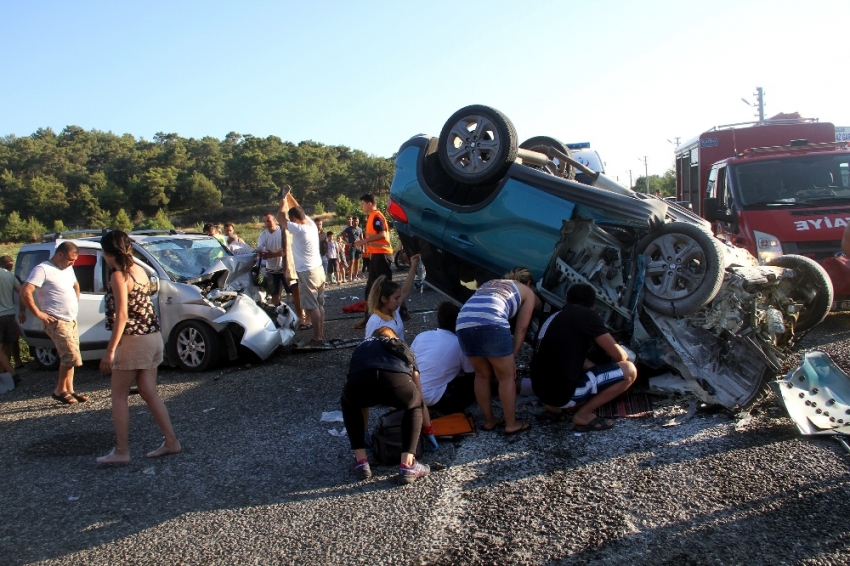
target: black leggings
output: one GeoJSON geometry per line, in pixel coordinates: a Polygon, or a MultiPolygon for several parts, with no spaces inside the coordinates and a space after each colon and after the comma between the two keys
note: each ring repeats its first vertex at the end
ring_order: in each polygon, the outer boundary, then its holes
{"type": "Polygon", "coordinates": [[[368,297],[375,280],[383,274],[388,280],[392,280],[391,257],[389,254],[373,254],[370,257],[368,274],[365,291],[365,297],[368,302],[368,297]]]}
{"type": "Polygon", "coordinates": [[[382,405],[405,410],[402,421],[402,448],[404,452],[415,453],[422,424],[422,398],[410,375],[379,370],[365,370],[349,376],[342,393],[341,402],[343,417],[352,449],[366,449],[365,437],[366,425],[363,417],[362,408],[382,405]]]}

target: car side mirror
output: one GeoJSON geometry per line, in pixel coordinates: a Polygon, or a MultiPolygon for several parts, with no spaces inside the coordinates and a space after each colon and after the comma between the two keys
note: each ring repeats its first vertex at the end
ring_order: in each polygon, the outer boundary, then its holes
{"type": "Polygon", "coordinates": [[[735,218],[733,214],[727,213],[725,209],[721,208],[717,198],[713,198],[709,197],[704,199],[703,205],[704,217],[707,221],[733,222],[735,218]]]}

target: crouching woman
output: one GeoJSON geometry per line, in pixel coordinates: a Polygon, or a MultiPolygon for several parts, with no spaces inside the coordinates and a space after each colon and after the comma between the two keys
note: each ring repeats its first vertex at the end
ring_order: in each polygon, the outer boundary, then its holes
{"type": "Polygon", "coordinates": [[[429,473],[429,467],[415,460],[415,452],[422,424],[422,397],[417,383],[418,373],[413,353],[397,336],[391,328],[385,326],[379,328],[355,349],[349,367],[348,378],[343,390],[341,401],[343,417],[355,460],[351,469],[359,479],[371,478],[371,470],[367,460],[365,436],[370,406],[382,405],[404,410],[402,422],[402,451],[399,472],[399,480],[405,483],[411,483],[429,473]]]}

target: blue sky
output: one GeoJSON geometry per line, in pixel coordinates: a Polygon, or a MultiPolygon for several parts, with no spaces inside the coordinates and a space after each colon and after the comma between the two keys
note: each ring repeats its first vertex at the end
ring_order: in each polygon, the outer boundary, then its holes
{"type": "Polygon", "coordinates": [[[667,140],[691,138],[714,125],[752,120],[754,111],[739,99],[752,97],[756,85],[765,88],[768,116],[784,110],[850,127],[847,24],[850,20],[848,0],[768,1],[663,2],[588,1],[482,2],[216,2],[172,1],[168,2],[22,1],[1,0],[0,5],[0,134],[29,135],[40,127],[78,126],[151,139],[156,132],[175,132],[186,137],[223,137],[229,132],[344,145],[388,157],[410,136],[422,132],[438,135],[447,117],[464,105],[480,103],[498,108],[513,120],[521,139],[544,134],[569,142],[588,141],[603,155],[609,174],[627,182],[630,168],[635,177],[643,172],[642,156],[648,156],[649,173],[661,173],[672,165],[674,147],[667,140]]]}

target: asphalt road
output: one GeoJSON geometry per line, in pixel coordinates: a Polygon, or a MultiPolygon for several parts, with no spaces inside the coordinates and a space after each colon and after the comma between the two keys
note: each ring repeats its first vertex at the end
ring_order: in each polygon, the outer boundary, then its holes
{"type": "MultiPolygon", "coordinates": [[[[5,564],[642,564],[847,564],[850,499],[850,458],[832,438],[802,438],[789,418],[771,402],[764,403],[749,424],[736,428],[736,418],[723,412],[699,413],[680,427],[661,427],[666,420],[687,410],[688,398],[657,398],[654,418],[619,420],[612,431],[576,435],[569,424],[535,424],[530,432],[514,437],[485,432],[456,444],[446,443],[424,462],[440,461],[446,468],[408,487],[394,484],[395,467],[373,467],[374,480],[359,483],[347,472],[351,456],[346,439],[328,434],[334,424],[320,422],[321,412],[336,410],[351,350],[314,353],[279,352],[264,364],[234,365],[194,376],[166,368],[160,372],[160,388],[185,451],[180,455],[149,461],[143,455],[160,444],[160,435],[138,395],[131,397],[131,466],[100,468],[93,460],[113,447],[108,381],[91,363],[77,373],[77,390],[90,395],[90,402],[67,408],[49,398],[55,375],[27,367],[22,387],[0,398],[0,469],[5,482],[0,497],[0,563],[5,564]]],[[[806,338],[802,347],[823,347],[848,371],[850,315],[837,313],[806,338]]],[[[359,286],[330,291],[328,337],[358,337],[339,308],[363,292],[359,286]]],[[[435,325],[434,313],[417,312],[407,326],[408,338],[435,325]]],[[[433,291],[412,296],[412,311],[433,309],[441,298],[433,291]]]]}

